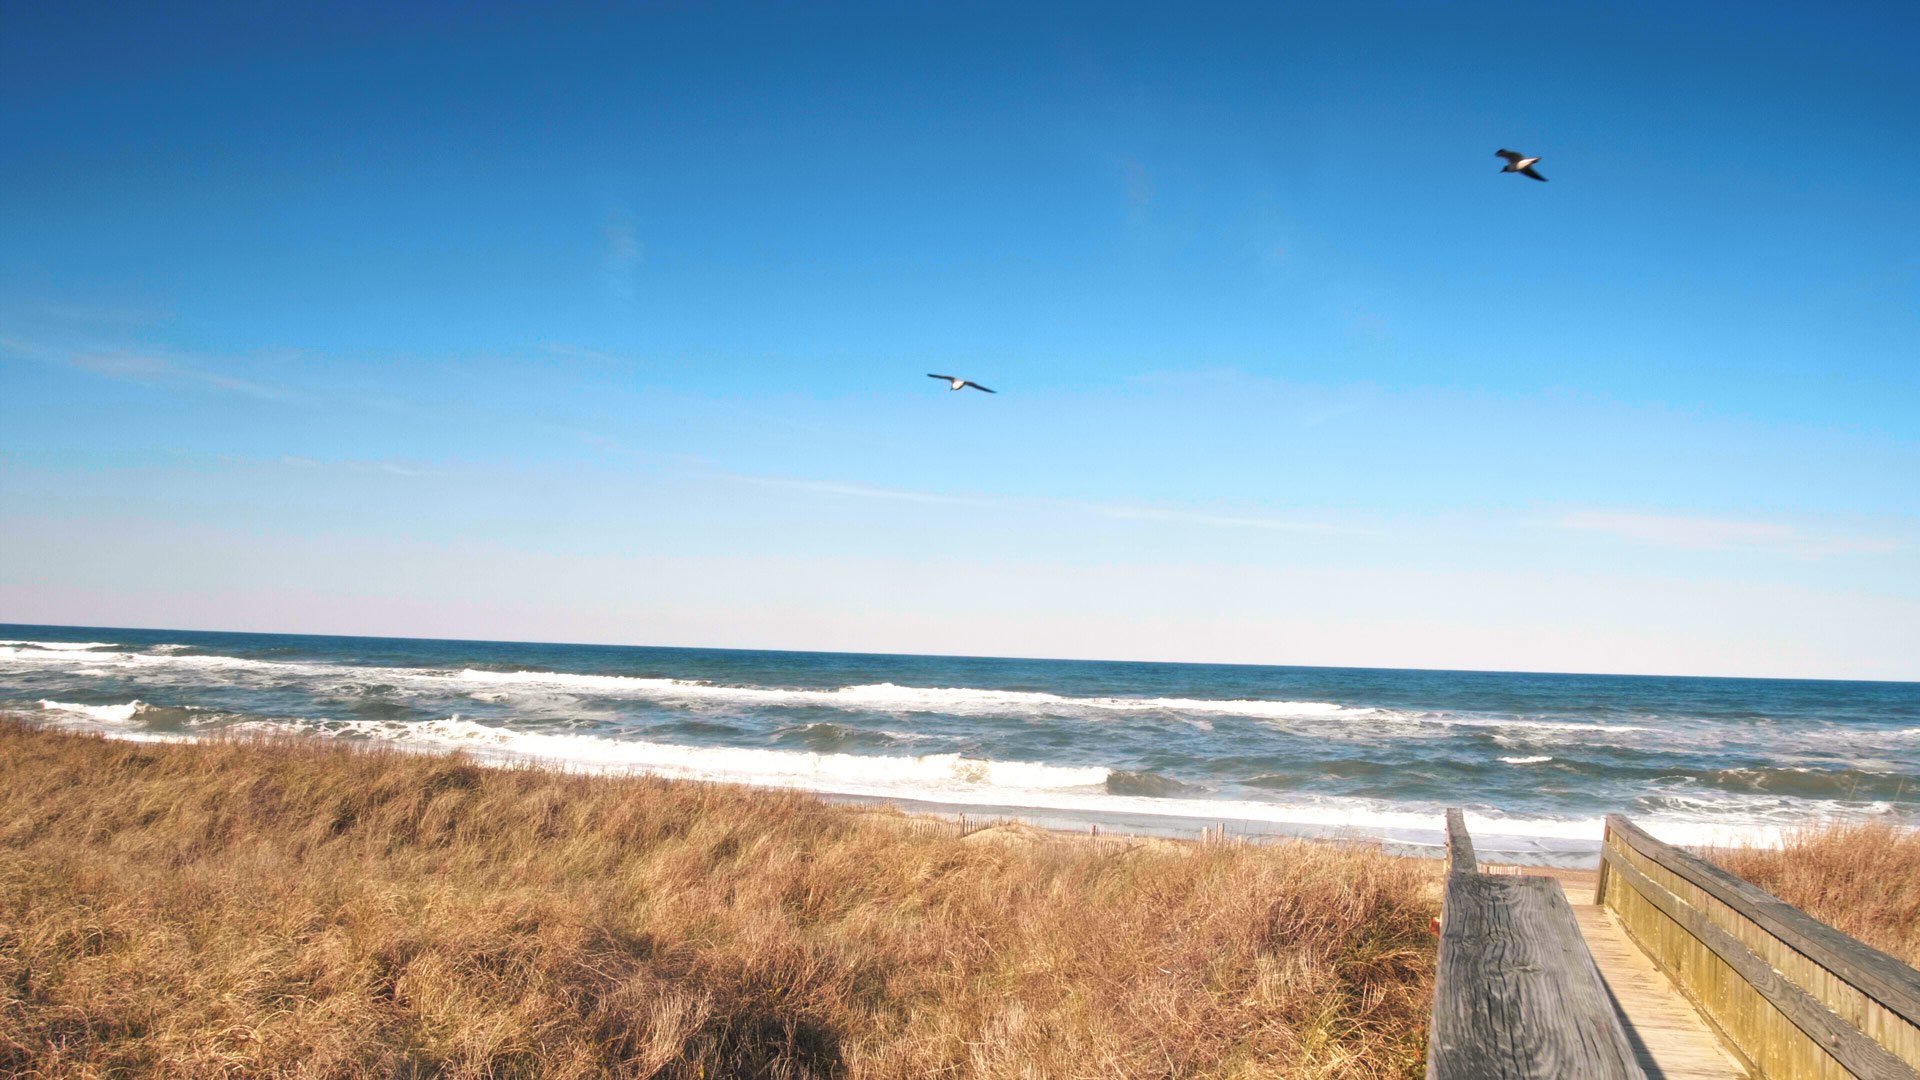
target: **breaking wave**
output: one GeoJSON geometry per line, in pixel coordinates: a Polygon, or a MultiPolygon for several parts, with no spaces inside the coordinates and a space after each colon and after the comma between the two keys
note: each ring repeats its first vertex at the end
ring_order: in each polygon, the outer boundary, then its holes
{"type": "Polygon", "coordinates": [[[1310,701],[1219,700],[1179,698],[1072,697],[1053,693],[953,687],[915,687],[883,682],[830,689],[806,689],[733,686],[664,678],[521,671],[507,672],[470,669],[459,671],[457,678],[470,684],[531,686],[589,691],[607,696],[635,696],[777,706],[814,705],[844,709],[890,712],[980,713],[984,712],[1052,714],[1085,710],[1125,713],[1155,712],[1209,713],[1274,719],[1361,718],[1388,715],[1384,710],[1310,701]]]}
{"type": "MultiPolygon", "coordinates": [[[[1381,724],[1435,729],[1472,728],[1553,734],[1586,732],[1624,734],[1647,730],[1638,725],[1421,712],[1311,700],[1216,699],[1185,697],[1074,696],[1045,692],[963,687],[916,687],[883,682],[826,689],[729,685],[661,677],[534,671],[368,667],[360,665],[263,660],[214,654],[181,654],[181,646],[160,646],[149,652],[105,652],[41,648],[36,643],[20,642],[17,649],[0,642],[0,658],[156,673],[171,672],[201,680],[222,672],[240,681],[305,682],[334,686],[373,683],[466,694],[476,700],[497,701],[499,691],[560,693],[564,704],[580,697],[652,701],[664,704],[775,708],[820,707],[844,711],[912,715],[1059,717],[1099,720],[1128,716],[1165,716],[1204,731],[1212,729],[1205,716],[1244,718],[1280,724],[1381,724]]],[[[115,647],[86,642],[89,649],[115,647]]]]}
{"type": "MultiPolygon", "coordinates": [[[[596,772],[634,772],[677,778],[1012,811],[1038,811],[1284,825],[1334,835],[1385,837],[1421,848],[1435,835],[1433,812],[1368,799],[1303,797],[1279,802],[1210,798],[1199,787],[1147,772],[974,758],[956,753],[913,756],[869,755],[678,745],[578,733],[526,731],[482,723],[457,715],[415,722],[359,720],[327,721],[251,719],[220,729],[240,735],[302,734],[374,742],[423,751],[460,750],[494,763],[526,761],[596,772]]],[[[1591,848],[1600,836],[1603,820],[1469,813],[1468,820],[1482,846],[1521,857],[1559,858],[1591,848]]],[[[1660,826],[1661,835],[1677,843],[1778,843],[1781,826],[1719,814],[1717,821],[1688,820],[1677,800],[1642,823],[1660,826]]],[[[119,735],[150,738],[192,737],[142,732],[129,722],[159,708],[138,701],[102,707],[49,702],[45,708],[120,726],[119,735]]]]}
{"type": "Polygon", "coordinates": [[[42,699],[38,704],[42,710],[106,724],[129,724],[147,706],[139,700],[113,705],[90,705],[60,702],[42,699]]]}
{"type": "Polygon", "coordinates": [[[1494,851],[1533,845],[1590,851],[1605,811],[1627,812],[1674,843],[1754,841],[1813,820],[1900,812],[1920,787],[1920,693],[1875,687],[1777,690],[1729,685],[1462,674],[1239,669],[1212,673],[1171,666],[1063,667],[1050,662],[718,653],[335,639],[272,640],[236,635],[157,634],[111,630],[81,632],[113,641],[46,641],[53,629],[21,626],[0,642],[0,706],[33,711],[37,722],[133,739],[201,738],[225,733],[310,735],[591,770],[626,771],[1013,812],[1058,812],[1106,823],[1115,815],[1161,822],[1243,821],[1429,844],[1440,808],[1463,804],[1494,851]]]}

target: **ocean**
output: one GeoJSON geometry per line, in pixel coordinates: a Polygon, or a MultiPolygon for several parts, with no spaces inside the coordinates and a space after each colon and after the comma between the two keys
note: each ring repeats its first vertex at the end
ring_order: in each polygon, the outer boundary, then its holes
{"type": "Polygon", "coordinates": [[[1681,844],[1777,842],[1782,830],[1833,819],[1912,819],[1920,806],[1920,684],[1110,662],[634,647],[0,625],[0,709],[52,726],[148,740],[264,732],[599,769],[796,788],[974,819],[1018,818],[1049,826],[1178,836],[1213,827],[1254,838],[1300,834],[1374,839],[1403,852],[1437,853],[1444,808],[1461,805],[1486,857],[1550,865],[1591,864],[1606,813],[1625,813],[1662,838],[1681,844]]]}

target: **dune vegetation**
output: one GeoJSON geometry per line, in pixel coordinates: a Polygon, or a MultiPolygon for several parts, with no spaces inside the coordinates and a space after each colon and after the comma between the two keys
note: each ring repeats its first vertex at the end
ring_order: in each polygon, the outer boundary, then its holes
{"type": "Polygon", "coordinates": [[[1714,850],[1707,854],[1720,866],[1838,929],[1913,966],[1920,967],[1920,830],[1887,823],[1834,824],[1790,831],[1779,849],[1748,847],[1714,850]]]}
{"type": "Polygon", "coordinates": [[[0,722],[0,1074],[24,1077],[1356,1077],[1418,1076],[1432,980],[1438,864],[1392,858],[1364,848],[1304,843],[1252,846],[1058,838],[1020,825],[976,828],[826,803],[806,795],[638,777],[592,776],[305,741],[123,742],[0,722]]]}

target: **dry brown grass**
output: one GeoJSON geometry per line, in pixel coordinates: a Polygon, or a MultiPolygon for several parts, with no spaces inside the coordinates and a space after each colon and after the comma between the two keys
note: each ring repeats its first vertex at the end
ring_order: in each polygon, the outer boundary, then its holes
{"type": "Polygon", "coordinates": [[[698,784],[479,767],[457,758],[361,752],[315,743],[132,744],[0,724],[0,1073],[10,1076],[567,1077],[1378,1077],[1417,1074],[1432,982],[1436,866],[1325,845],[1241,847],[1070,842],[1015,828],[960,837],[952,826],[828,805],[807,796],[698,784]]]}
{"type": "Polygon", "coordinates": [[[1708,854],[1719,865],[1819,919],[1911,965],[1920,966],[1920,831],[1882,823],[1821,826],[1792,832],[1781,849],[1742,848],[1716,850],[1708,854]]]}

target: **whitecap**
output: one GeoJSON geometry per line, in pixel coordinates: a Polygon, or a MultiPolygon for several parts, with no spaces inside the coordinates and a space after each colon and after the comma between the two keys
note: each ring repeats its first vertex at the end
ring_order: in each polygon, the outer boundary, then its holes
{"type": "Polygon", "coordinates": [[[680,745],[584,734],[525,731],[483,723],[455,714],[432,721],[382,721],[360,720],[298,724],[305,730],[445,749],[458,748],[495,756],[537,760],[589,768],[650,772],[693,779],[716,780],[851,793],[844,785],[884,789],[883,793],[948,793],[993,788],[1022,791],[1100,787],[1111,773],[1111,769],[974,758],[955,753],[908,756],[871,755],[680,745]]]}
{"type": "Polygon", "coordinates": [[[83,674],[103,674],[114,670],[177,671],[203,678],[211,671],[230,672],[235,678],[310,679],[325,687],[343,682],[364,681],[457,691],[490,703],[529,704],[522,699],[528,691],[544,691],[546,704],[570,704],[559,694],[748,707],[818,706],[853,711],[958,715],[1066,716],[1089,720],[1158,713],[1200,727],[1207,717],[1245,717],[1290,730],[1296,725],[1390,725],[1400,730],[1465,727],[1517,732],[1618,734],[1644,731],[1640,726],[1401,711],[1327,701],[1108,696],[1076,697],[1045,692],[963,687],[914,687],[882,682],[827,689],[741,686],[657,677],[559,672],[390,668],[307,662],[265,661],[211,654],[168,653],[78,654],[10,657],[45,662],[84,662],[83,674]]]}
{"type": "Polygon", "coordinates": [[[136,700],[121,704],[97,706],[61,702],[43,699],[37,703],[42,710],[104,723],[122,724],[129,723],[145,707],[145,703],[136,700]]]}
{"type": "MultiPolygon", "coordinates": [[[[430,721],[250,719],[224,728],[226,732],[263,735],[295,733],[362,737],[417,751],[463,750],[486,762],[529,761],[583,771],[632,773],[948,805],[987,807],[994,813],[1047,812],[1114,814],[1205,823],[1232,821],[1303,828],[1331,835],[1383,837],[1420,846],[1438,843],[1441,807],[1407,806],[1374,799],[1337,796],[1302,796],[1290,802],[1118,795],[1105,791],[1111,768],[975,758],[956,753],[921,755],[865,755],[683,745],[578,733],[522,731],[478,722],[456,714],[430,721]]],[[[1786,807],[1776,799],[1770,805],[1667,806],[1635,817],[1664,839],[1681,844],[1778,844],[1786,807]]],[[[1570,819],[1468,811],[1467,824],[1489,852],[1592,853],[1604,827],[1600,817],[1570,819]]],[[[138,701],[99,707],[45,700],[46,711],[104,724],[106,735],[145,741],[190,741],[193,736],[125,727],[146,706],[138,701]]]]}
{"type": "Polygon", "coordinates": [[[731,686],[677,679],[571,673],[486,671],[468,668],[459,672],[457,678],[467,684],[529,686],[591,691],[599,694],[771,706],[810,705],[889,712],[934,712],[950,714],[975,714],[983,712],[1051,713],[1068,712],[1194,712],[1276,719],[1361,718],[1386,715],[1383,710],[1327,702],[1243,699],[1076,697],[1040,692],[961,687],[916,687],[887,683],[864,684],[828,689],[731,686]]]}

